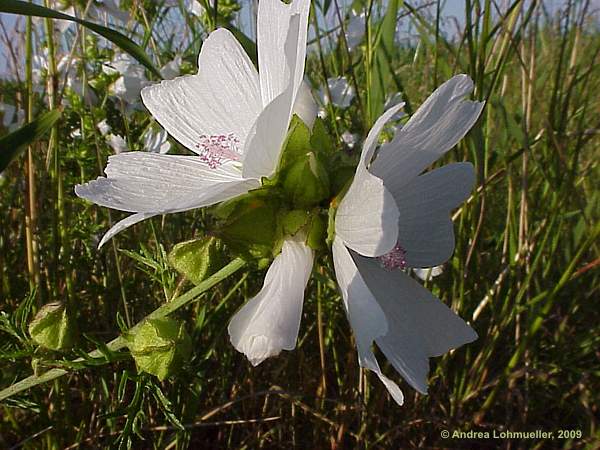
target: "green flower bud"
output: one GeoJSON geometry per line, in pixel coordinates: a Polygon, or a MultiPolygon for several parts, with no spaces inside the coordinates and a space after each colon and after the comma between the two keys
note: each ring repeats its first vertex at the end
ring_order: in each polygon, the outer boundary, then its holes
{"type": "Polygon", "coordinates": [[[280,238],[280,230],[277,224],[277,218],[279,206],[279,199],[268,189],[259,189],[224,203],[215,209],[214,214],[223,221],[216,232],[230,248],[236,251],[247,254],[256,258],[272,256],[274,247],[280,238]]]}
{"type": "Polygon", "coordinates": [[[307,238],[306,242],[308,246],[314,250],[320,250],[325,248],[327,232],[327,223],[321,215],[317,214],[313,214],[311,217],[310,223],[308,227],[308,231],[307,238]]]}
{"type": "Polygon", "coordinates": [[[54,350],[65,350],[71,348],[74,342],[76,335],[75,326],[70,317],[64,304],[60,302],[54,302],[43,306],[29,325],[29,333],[34,341],[39,345],[46,348],[54,350]]]}
{"type": "Polygon", "coordinates": [[[185,329],[184,323],[171,318],[159,318],[157,319],[148,319],[132,331],[132,335],[128,337],[128,347],[140,372],[146,372],[158,377],[161,381],[178,371],[191,354],[192,346],[191,338],[185,329]]]}
{"type": "Polygon", "coordinates": [[[301,207],[308,207],[319,203],[328,197],[330,192],[329,187],[329,178],[327,171],[322,163],[317,157],[314,152],[307,152],[304,157],[297,159],[285,173],[283,181],[283,189],[290,198],[294,205],[301,207]]]}
{"type": "Polygon", "coordinates": [[[310,139],[310,130],[298,116],[294,115],[291,120],[287,136],[282,148],[278,170],[278,175],[281,173],[286,171],[297,160],[303,158],[308,152],[312,151],[310,139]]]}
{"type": "Polygon", "coordinates": [[[301,230],[308,222],[310,217],[310,213],[305,210],[293,210],[286,213],[283,217],[282,222],[283,232],[284,236],[293,236],[301,230]]]}
{"type": "Polygon", "coordinates": [[[224,250],[224,245],[220,239],[210,236],[179,243],[174,246],[168,257],[169,262],[177,271],[183,275],[193,283],[197,285],[216,272],[225,265],[224,250]]]}

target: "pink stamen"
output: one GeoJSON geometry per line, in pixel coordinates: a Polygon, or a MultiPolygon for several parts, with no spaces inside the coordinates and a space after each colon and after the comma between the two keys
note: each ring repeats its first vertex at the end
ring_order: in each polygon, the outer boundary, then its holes
{"type": "Polygon", "coordinates": [[[407,265],[405,257],[406,256],[406,252],[398,243],[391,251],[386,254],[379,257],[378,258],[382,267],[388,270],[401,269],[405,269],[407,265]]]}
{"type": "Polygon", "coordinates": [[[212,169],[219,167],[227,161],[239,161],[241,156],[239,148],[240,141],[233,132],[228,134],[214,135],[201,135],[199,138],[199,143],[195,146],[200,150],[199,155],[200,159],[212,169]]]}

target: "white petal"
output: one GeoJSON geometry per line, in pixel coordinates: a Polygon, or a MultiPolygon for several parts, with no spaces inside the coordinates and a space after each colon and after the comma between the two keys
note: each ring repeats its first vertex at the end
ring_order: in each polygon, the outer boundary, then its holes
{"type": "Polygon", "coordinates": [[[306,50],[308,19],[310,4],[310,0],[294,0],[290,5],[278,0],[260,0],[258,7],[257,30],[257,42],[261,92],[263,106],[267,105],[287,89],[290,81],[290,75],[294,85],[293,92],[294,98],[303,78],[306,50]],[[294,57],[289,68],[289,72],[285,72],[287,66],[290,62],[287,47],[287,42],[290,38],[291,18],[295,15],[299,15],[299,26],[294,40],[295,42],[293,51],[294,57]]]}
{"type": "MultiPolygon", "coordinates": [[[[285,90],[269,103],[259,115],[248,136],[244,152],[243,169],[243,178],[255,178],[268,177],[274,173],[278,164],[282,145],[286,135],[291,117],[295,96],[294,85],[290,82],[285,90]]],[[[297,42],[299,38],[300,15],[293,15],[290,20],[285,46],[286,66],[291,69],[295,63],[297,51],[297,42]]],[[[272,2],[268,0],[264,3],[272,2]]]]}
{"type": "Polygon", "coordinates": [[[381,146],[377,159],[371,165],[371,172],[385,180],[386,187],[395,193],[417,176],[428,166],[434,162],[457,143],[470,129],[479,117],[484,103],[465,100],[466,96],[472,91],[473,83],[467,75],[457,75],[438,88],[422,105],[403,128],[398,131],[392,141],[381,146]]]}
{"type": "Polygon", "coordinates": [[[279,354],[282,349],[291,350],[295,348],[298,335],[302,311],[304,291],[311,273],[314,258],[313,251],[302,242],[291,240],[285,240],[283,245],[281,254],[276,257],[267,272],[263,286],[259,294],[247,302],[233,317],[228,327],[230,338],[233,345],[237,350],[245,354],[254,366],[260,364],[264,359],[279,354]]]}
{"type": "Polygon", "coordinates": [[[143,102],[160,124],[176,139],[192,151],[196,151],[200,136],[235,133],[240,141],[240,148],[243,148],[246,137],[262,108],[260,97],[258,75],[252,63],[238,42],[227,29],[217,29],[203,43],[199,58],[199,70],[197,75],[183,76],[144,88],[142,92],[143,102]]]}
{"type": "Polygon", "coordinates": [[[418,283],[400,271],[391,272],[381,268],[376,260],[354,255],[354,260],[363,279],[387,318],[388,328],[387,332],[377,337],[376,343],[396,369],[417,391],[427,393],[427,377],[429,370],[429,357],[439,356],[454,348],[475,340],[478,335],[462,319],[418,283]]]}
{"type": "Polygon", "coordinates": [[[377,120],[364,143],[360,162],[354,179],[338,208],[335,221],[336,235],[342,239],[346,245],[361,254],[367,256],[379,256],[388,252],[396,245],[398,237],[398,221],[399,213],[394,199],[383,183],[381,179],[371,174],[366,167],[375,149],[378,135],[388,119],[400,109],[403,105],[398,105],[385,113],[377,120]]]}
{"type": "Polygon", "coordinates": [[[304,81],[300,86],[295,101],[292,112],[293,114],[297,114],[304,123],[310,128],[312,128],[318,112],[318,107],[312,95],[309,85],[304,81]]]}
{"type": "Polygon", "coordinates": [[[431,267],[441,264],[449,259],[454,249],[454,236],[453,225],[450,215],[451,210],[455,208],[469,195],[475,180],[475,175],[473,167],[470,163],[453,163],[426,173],[418,177],[402,189],[394,196],[400,213],[398,242],[405,251],[405,259],[408,267],[431,267]]]}
{"type": "Polygon", "coordinates": [[[99,205],[130,212],[160,213],[178,212],[210,205],[239,195],[259,186],[258,180],[244,180],[240,178],[239,170],[229,164],[211,170],[195,156],[164,155],[144,152],[130,152],[109,157],[109,163],[105,170],[107,178],[100,177],[96,180],[83,185],[76,186],[75,191],[78,196],[85,198],[99,205]]]}
{"type": "Polygon", "coordinates": [[[131,215],[124,219],[118,222],[105,233],[98,246],[99,249],[109,240],[117,234],[129,227],[137,223],[147,219],[156,215],[151,213],[137,213],[131,215]]]}
{"type": "Polygon", "coordinates": [[[356,339],[359,359],[359,365],[375,372],[398,404],[403,405],[403,395],[397,384],[383,375],[371,348],[374,340],[385,335],[388,331],[388,324],[384,313],[362,278],[349,252],[339,238],[335,238],[333,245],[333,259],[337,281],[341,291],[348,317],[356,339]]]}

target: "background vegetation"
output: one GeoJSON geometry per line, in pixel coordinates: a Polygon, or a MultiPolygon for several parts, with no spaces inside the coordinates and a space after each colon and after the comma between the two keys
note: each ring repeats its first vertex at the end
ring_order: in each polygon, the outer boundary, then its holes
{"type": "MultiPolygon", "coordinates": [[[[0,81],[0,101],[24,110],[26,122],[48,110],[60,109],[61,117],[52,129],[14,159],[0,177],[0,385],[4,388],[25,377],[57,367],[69,370],[67,375],[18,393],[0,403],[0,448],[94,448],[116,446],[140,448],[405,448],[413,447],[488,448],[595,448],[600,444],[598,425],[600,381],[599,253],[600,39],[598,13],[588,0],[566,2],[465,0],[464,16],[455,23],[444,17],[440,2],[354,1],[353,8],[366,13],[363,41],[349,50],[346,36],[352,17],[336,0],[315,1],[306,74],[316,93],[333,77],[344,75],[358,93],[348,108],[322,104],[326,125],[343,150],[345,131],[358,135],[358,144],[394,93],[401,92],[409,115],[441,83],[456,73],[468,73],[477,84],[473,97],[488,103],[473,131],[439,163],[466,160],[475,164],[479,180],[472,196],[455,215],[456,251],[441,275],[425,284],[472,325],[479,335],[479,340],[432,362],[429,396],[418,395],[404,383],[405,405],[398,408],[378,381],[358,367],[354,342],[331,273],[330,261],[321,260],[308,287],[298,348],[253,368],[229,343],[225,325],[239,306],[261,288],[263,273],[245,268],[197,297],[192,304],[175,314],[187,322],[195,350],[181,374],[161,383],[150,375],[138,375],[128,352],[103,345],[162,304],[191,288],[169,265],[165,256],[176,243],[204,233],[206,217],[199,211],[151,219],[124,232],[98,252],[99,236],[124,214],[92,205],[74,196],[73,186],[102,174],[107,157],[114,151],[97,125],[105,119],[115,135],[123,136],[129,149],[144,150],[143,135],[151,119],[145,109],[114,93],[115,76],[101,70],[121,50],[89,29],[78,25],[57,29],[62,23],[1,14],[5,68],[14,74],[0,81]],[[42,303],[65,301],[75,313],[80,336],[75,349],[62,353],[39,349],[28,336],[27,325],[42,303]],[[581,430],[581,439],[545,440],[442,439],[441,430],[504,430],[581,430]],[[63,54],[71,59],[71,82],[57,64],[63,54]],[[101,351],[76,363],[69,362],[97,348],[101,351]],[[26,34],[12,34],[12,27],[26,27],[26,34]]],[[[218,24],[253,37],[249,4],[234,19],[235,0],[214,2],[196,16],[185,1],[121,0],[120,10],[129,14],[123,21],[88,2],[72,1],[76,15],[121,31],[138,43],[153,65],[159,68],[181,55],[181,73],[194,72],[201,41],[218,24]]],[[[155,82],[159,77],[137,63],[137,73],[155,82]]],[[[66,6],[47,1],[46,5],[58,9],[66,6]]],[[[5,118],[3,134],[13,125],[5,118]]]]}

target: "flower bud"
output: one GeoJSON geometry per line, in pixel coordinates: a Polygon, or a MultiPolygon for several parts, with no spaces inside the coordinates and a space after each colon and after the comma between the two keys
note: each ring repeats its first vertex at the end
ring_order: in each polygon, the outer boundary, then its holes
{"type": "Polygon", "coordinates": [[[171,318],[146,319],[139,327],[134,329],[128,339],[128,347],[140,372],[146,372],[158,377],[161,381],[174,374],[180,369],[191,354],[192,346],[191,338],[186,331],[184,323],[171,318]]]}
{"type": "Polygon", "coordinates": [[[277,216],[279,208],[278,198],[271,196],[269,189],[259,189],[223,203],[214,210],[214,215],[223,222],[214,232],[233,250],[250,256],[254,258],[271,257],[275,246],[280,237],[277,222],[277,216]]]}
{"type": "Polygon", "coordinates": [[[301,207],[308,207],[319,203],[329,196],[329,177],[323,164],[317,157],[314,152],[308,152],[302,158],[298,158],[284,175],[283,186],[285,192],[290,198],[294,205],[301,207]]]}
{"type": "Polygon", "coordinates": [[[183,275],[193,283],[197,285],[223,267],[225,262],[224,253],[224,247],[220,239],[212,236],[207,236],[201,238],[179,243],[175,245],[168,257],[169,262],[177,271],[183,275]]]}
{"type": "Polygon", "coordinates": [[[65,350],[71,348],[74,342],[76,334],[75,327],[68,313],[64,304],[60,302],[54,302],[43,306],[29,325],[29,333],[34,341],[39,345],[46,348],[54,350],[65,350]]]}

